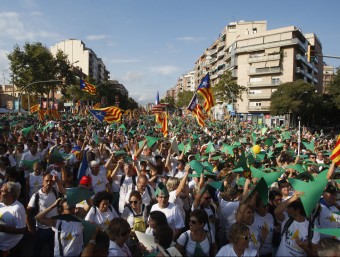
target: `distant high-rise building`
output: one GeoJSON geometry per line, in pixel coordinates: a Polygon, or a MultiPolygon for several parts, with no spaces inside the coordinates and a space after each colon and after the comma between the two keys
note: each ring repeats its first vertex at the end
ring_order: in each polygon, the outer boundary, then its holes
{"type": "Polygon", "coordinates": [[[323,68],[323,93],[327,93],[327,87],[330,83],[335,75],[334,68],[333,66],[328,66],[326,63],[323,68]]]}
{"type": "Polygon", "coordinates": [[[106,82],[109,78],[110,73],[106,68],[101,58],[98,57],[92,49],[86,47],[84,43],[80,40],[74,39],[68,39],[60,42],[51,47],[50,49],[53,55],[56,55],[57,51],[60,50],[68,56],[68,61],[84,74],[91,77],[99,83],[106,82]]]}

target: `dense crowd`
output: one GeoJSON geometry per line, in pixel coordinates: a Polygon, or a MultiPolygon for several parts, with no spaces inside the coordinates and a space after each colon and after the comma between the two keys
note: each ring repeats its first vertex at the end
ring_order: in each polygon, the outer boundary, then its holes
{"type": "Polygon", "coordinates": [[[144,114],[137,117],[124,117],[121,123],[101,124],[92,117],[66,114],[58,121],[38,122],[35,116],[15,116],[7,115],[0,118],[1,133],[0,138],[0,256],[220,256],[340,256],[340,171],[330,157],[337,141],[336,131],[313,131],[304,127],[299,131],[295,128],[231,121],[209,121],[204,128],[199,127],[191,117],[170,116],[168,123],[169,136],[165,139],[153,116],[144,114]]]}

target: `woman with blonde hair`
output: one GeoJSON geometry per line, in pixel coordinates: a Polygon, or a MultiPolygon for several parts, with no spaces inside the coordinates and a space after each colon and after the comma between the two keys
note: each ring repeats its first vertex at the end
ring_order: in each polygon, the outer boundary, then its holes
{"type": "Polygon", "coordinates": [[[244,224],[240,222],[235,222],[231,227],[227,237],[228,237],[229,243],[221,248],[217,254],[216,257],[220,257],[229,256],[234,257],[249,256],[249,257],[253,256],[257,256],[257,250],[249,247],[249,243],[251,239],[251,236],[249,227],[244,224]]]}

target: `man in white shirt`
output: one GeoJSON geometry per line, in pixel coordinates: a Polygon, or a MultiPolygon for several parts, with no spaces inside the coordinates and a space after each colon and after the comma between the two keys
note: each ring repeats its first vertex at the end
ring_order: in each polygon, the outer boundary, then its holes
{"type": "Polygon", "coordinates": [[[90,176],[92,180],[91,182],[93,191],[96,193],[107,190],[111,193],[112,189],[106,175],[106,173],[100,171],[100,167],[99,162],[95,161],[91,161],[90,164],[90,171],[88,172],[88,176],[90,176]]]}
{"type": "Polygon", "coordinates": [[[25,220],[25,208],[17,199],[20,193],[20,184],[13,182],[8,182],[3,185],[1,189],[0,202],[0,256],[5,251],[13,249],[19,242],[22,238],[25,230],[26,225],[25,220]]]}
{"type": "Polygon", "coordinates": [[[175,204],[169,203],[169,195],[168,191],[163,183],[160,183],[155,193],[157,198],[158,203],[153,205],[150,212],[155,211],[160,211],[164,213],[166,215],[169,226],[173,229],[174,233],[174,239],[175,239],[179,236],[181,231],[184,227],[185,226],[184,221],[179,209],[175,204]]]}

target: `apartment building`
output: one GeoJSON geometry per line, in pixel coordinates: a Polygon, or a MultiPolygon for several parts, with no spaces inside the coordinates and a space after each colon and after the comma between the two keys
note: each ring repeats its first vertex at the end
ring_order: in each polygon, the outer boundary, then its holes
{"type": "MultiPolygon", "coordinates": [[[[323,79],[322,75],[323,65],[322,57],[318,56],[310,62],[307,61],[306,53],[309,45],[315,46],[315,54],[322,54],[322,46],[316,35],[312,33],[308,34],[303,34],[300,29],[293,26],[270,30],[267,30],[267,26],[266,21],[258,21],[250,22],[241,21],[230,23],[223,31],[216,41],[208,48],[204,52],[195,63],[196,87],[208,71],[211,76],[211,83],[213,87],[218,82],[220,77],[226,70],[231,71],[232,75],[237,79],[237,83],[248,88],[247,92],[242,96],[243,101],[239,100],[235,101],[230,109],[237,111],[237,117],[245,121],[263,123],[270,125],[277,124],[284,122],[285,117],[278,117],[270,115],[270,97],[280,84],[297,80],[302,79],[309,83],[313,84],[318,92],[322,92],[323,79]]],[[[215,109],[221,112],[221,108],[217,106],[215,109]]]]}
{"type": "Polygon", "coordinates": [[[324,64],[323,71],[323,93],[327,93],[327,87],[330,83],[335,75],[334,68],[333,66],[329,66],[326,64],[324,64]]]}
{"type": "Polygon", "coordinates": [[[60,42],[51,47],[50,50],[54,56],[58,52],[56,51],[60,50],[65,53],[68,57],[69,62],[78,69],[82,73],[88,76],[90,76],[98,82],[96,83],[103,83],[109,79],[110,72],[106,68],[101,58],[97,57],[97,56],[93,50],[85,46],[85,45],[81,40],[73,39],[68,39],[60,42]]]}

